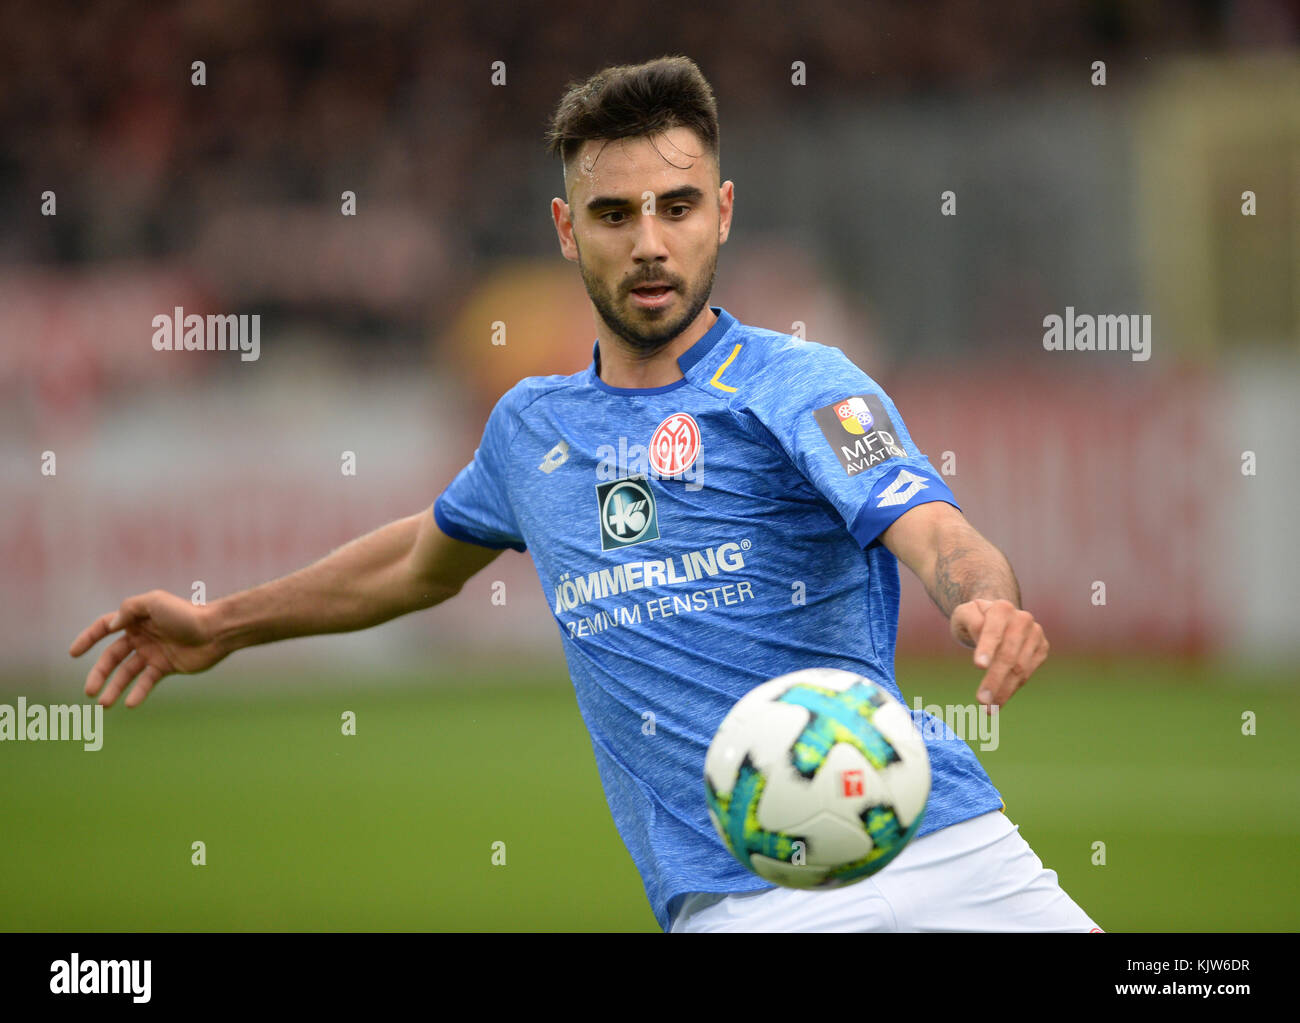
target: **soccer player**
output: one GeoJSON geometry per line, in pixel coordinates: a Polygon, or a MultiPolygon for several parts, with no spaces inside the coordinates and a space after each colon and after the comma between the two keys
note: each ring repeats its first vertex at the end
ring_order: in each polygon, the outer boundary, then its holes
{"type": "Polygon", "coordinates": [[[562,253],[577,264],[594,309],[597,338],[590,367],[578,374],[524,379],[499,399],[472,460],[427,510],[363,536],[296,574],[199,607],[161,590],[131,597],[87,628],[70,646],[74,657],[121,630],[88,674],[85,693],[110,706],[134,680],[126,705],[137,706],[166,674],[201,672],[241,647],[292,637],[365,628],[448,599],[506,548],[530,552],[554,615],[611,813],[640,873],[657,921],[666,930],[1094,930],[1097,926],[1062,890],[1006,817],[1001,798],[970,749],[940,727],[927,740],[933,787],[919,834],[887,868],[856,884],[829,892],[776,889],[742,867],[723,846],[708,817],[702,781],[704,754],[719,723],[739,697],[770,678],[815,665],[867,675],[901,699],[893,674],[901,561],[919,577],[982,673],[976,699],[990,709],[1003,706],[1048,656],[1044,630],[1021,605],[1016,579],[1008,561],[965,520],[950,489],[913,442],[896,407],[879,385],[837,349],[747,325],[709,302],[719,251],[732,225],[734,185],[720,180],[717,112],[709,85],[691,60],[678,57],[607,69],[568,90],[555,112],[548,143],[564,164],[565,196],[550,205],[562,253]]]}

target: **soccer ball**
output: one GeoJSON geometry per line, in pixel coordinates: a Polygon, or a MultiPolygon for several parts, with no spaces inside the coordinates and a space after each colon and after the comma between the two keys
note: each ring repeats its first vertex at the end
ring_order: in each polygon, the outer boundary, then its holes
{"type": "Polygon", "coordinates": [[[835,888],[861,880],[880,870],[902,851],[919,827],[930,791],[930,764],[924,742],[905,706],[869,679],[842,669],[812,668],[783,675],[757,687],[737,702],[720,726],[706,754],[704,780],[710,816],[725,845],[744,865],[771,883],[794,888],[835,888]]]}

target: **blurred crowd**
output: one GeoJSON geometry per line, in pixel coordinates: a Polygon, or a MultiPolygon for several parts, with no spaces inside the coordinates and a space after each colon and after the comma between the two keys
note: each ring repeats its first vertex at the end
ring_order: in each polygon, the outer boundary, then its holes
{"type": "Polygon", "coordinates": [[[1170,50],[1282,45],[1298,38],[1296,8],[1283,0],[1124,3],[1117,0],[1019,0],[996,3],[833,0],[792,6],[775,0],[719,0],[709,3],[560,0],[493,3],[339,0],[314,5],[197,0],[161,4],[120,0],[93,4],[21,0],[7,4],[0,65],[0,261],[77,262],[184,252],[211,212],[240,204],[314,200],[348,189],[404,205],[412,214],[441,224],[477,255],[493,255],[509,238],[511,174],[521,154],[537,153],[547,118],[565,83],[613,63],[684,51],[703,66],[727,111],[736,105],[779,106],[787,94],[791,59],[806,61],[810,87],[829,100],[1006,86],[1079,56],[1129,61],[1170,50]],[[57,225],[37,224],[38,195],[49,188],[61,198],[57,225]],[[506,63],[507,88],[488,85],[495,60],[506,63]],[[191,86],[193,61],[205,62],[207,86],[191,86]]]}
{"type": "MultiPolygon", "coordinates": [[[[292,569],[374,524],[425,505],[471,452],[490,404],[520,376],[580,369],[590,356],[591,316],[578,274],[558,256],[546,202],[562,188],[542,138],[564,87],[607,66],[682,52],[696,60],[718,94],[724,174],[737,181],[737,219],[714,294],[745,320],[840,346],[887,386],[931,455],[960,451],[962,505],[1000,546],[1014,541],[1026,594],[1080,647],[1199,651],[1207,643],[1294,646],[1292,572],[1270,541],[1223,561],[1225,545],[1286,534],[1295,474],[1262,471],[1242,489],[1222,484],[1240,449],[1258,451],[1260,467],[1286,463],[1268,447],[1293,436],[1294,363],[1225,389],[1179,371],[1199,328],[1212,352],[1233,323],[1294,353],[1293,209],[1297,9],[1293,0],[807,0],[420,2],[416,0],[329,0],[306,4],[240,0],[10,0],[0,23],[0,462],[9,467],[0,531],[1,646],[21,664],[65,657],[67,630],[129,587],[188,586],[196,553],[215,592],[292,569]],[[1150,312],[1158,323],[1153,362],[1059,357],[1041,346],[1043,315],[1150,312]],[[174,311],[261,316],[262,361],[153,350],[151,321],[174,311]],[[1080,596],[1081,580],[1109,579],[1115,602],[1104,614],[1080,596]],[[339,473],[338,451],[362,452],[362,485],[339,473]],[[1260,217],[1240,216],[1237,196],[1258,189],[1260,217]],[[940,195],[960,194],[960,217],[940,216],[940,195]],[[1108,64],[1108,89],[1089,84],[1092,61],[1108,64]],[[494,321],[510,323],[508,347],[488,340],[494,321]],[[805,63],[807,86],[791,89],[792,62],[805,63]],[[355,193],[357,216],[341,216],[342,193],[355,193]],[[57,479],[36,467],[57,449],[57,479]],[[56,216],[41,215],[45,192],[55,194],[56,216]],[[1224,535],[1217,522],[1251,524],[1224,535]]],[[[904,636],[947,644],[920,592],[905,600],[904,636]]],[[[502,638],[479,627],[480,604],[460,603],[465,619],[444,618],[447,638],[502,638]]],[[[506,630],[522,644],[554,629],[541,603],[531,627],[506,630]]],[[[428,656],[423,623],[412,623],[408,650],[428,656]]],[[[510,589],[536,583],[520,559],[510,589]]],[[[399,654],[380,637],[365,657],[399,654]]]]}

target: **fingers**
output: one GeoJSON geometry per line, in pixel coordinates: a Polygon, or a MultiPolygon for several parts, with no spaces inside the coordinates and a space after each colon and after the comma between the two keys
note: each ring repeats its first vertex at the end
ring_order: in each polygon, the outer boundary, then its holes
{"type": "Polygon", "coordinates": [[[1045,662],[1050,649],[1050,645],[1042,631],[1041,626],[1036,623],[1035,628],[1039,637],[1037,643],[1032,633],[1022,652],[1021,666],[1025,682],[1045,662]]]}
{"type": "Polygon", "coordinates": [[[992,657],[990,666],[981,682],[978,697],[980,702],[992,708],[1005,704],[1046,659],[1049,648],[1042,626],[1033,620],[1031,613],[1012,609],[1005,617],[1001,639],[992,657]]]}
{"type": "Polygon", "coordinates": [[[950,622],[950,631],[955,641],[967,647],[974,647],[982,629],[985,619],[985,608],[978,605],[988,602],[973,601],[958,606],[953,612],[950,622]]]}
{"type": "MultiPolygon", "coordinates": [[[[133,654],[125,659],[117,670],[112,676],[99,699],[100,705],[106,707],[112,706],[120,695],[140,673],[149,667],[146,661],[137,653],[133,654]]],[[[140,701],[132,702],[128,699],[128,706],[133,706],[140,701]]]]}
{"type": "MultiPolygon", "coordinates": [[[[991,612],[985,634],[991,631],[990,627],[997,629],[999,638],[995,648],[990,651],[988,669],[982,681],[977,695],[980,702],[990,706],[999,706],[1006,702],[1024,680],[1017,672],[1017,666],[1032,620],[1031,615],[1011,609],[1010,613],[991,612]]],[[[985,635],[981,635],[981,648],[984,643],[985,635]]]]}
{"type": "Polygon", "coordinates": [[[80,656],[101,639],[113,632],[120,630],[130,623],[148,615],[145,599],[148,595],[140,595],[125,599],[116,611],[104,614],[74,639],[69,648],[70,655],[74,657],[80,656]]]}
{"type": "Polygon", "coordinates": [[[105,649],[87,677],[84,690],[86,697],[96,697],[105,681],[118,665],[129,655],[133,648],[131,640],[126,636],[122,636],[105,649]]]}
{"type": "Polygon", "coordinates": [[[162,679],[162,673],[155,667],[149,664],[141,673],[138,680],[125,701],[125,707],[130,708],[136,707],[145,700],[154,687],[162,679]]]}
{"type": "Polygon", "coordinates": [[[985,617],[974,655],[974,662],[978,667],[987,668],[992,664],[995,652],[999,650],[1009,623],[1009,616],[1004,612],[1015,610],[1009,601],[1005,601],[1005,609],[993,606],[984,609],[985,617]]]}
{"type": "MultiPolygon", "coordinates": [[[[99,697],[98,703],[105,707],[111,706],[132,681],[140,678],[125,702],[128,707],[138,706],[163,676],[164,672],[152,666],[134,649],[134,643],[128,635],[123,635],[104,650],[87,676],[84,688],[85,695],[90,698],[99,697]]],[[[124,601],[118,610],[102,615],[74,639],[69,648],[70,655],[77,658],[106,636],[148,616],[142,597],[132,597],[124,601]]]]}
{"type": "Polygon", "coordinates": [[[104,614],[78,635],[69,647],[69,654],[74,657],[78,657],[115,629],[111,624],[119,612],[115,611],[104,614]]]}

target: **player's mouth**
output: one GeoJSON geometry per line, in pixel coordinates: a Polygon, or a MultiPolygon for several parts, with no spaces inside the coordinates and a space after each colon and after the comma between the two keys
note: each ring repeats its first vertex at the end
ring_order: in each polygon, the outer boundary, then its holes
{"type": "Polygon", "coordinates": [[[675,292],[675,288],[661,283],[660,285],[643,285],[630,291],[633,303],[642,308],[653,309],[662,307],[669,303],[675,292]]]}

